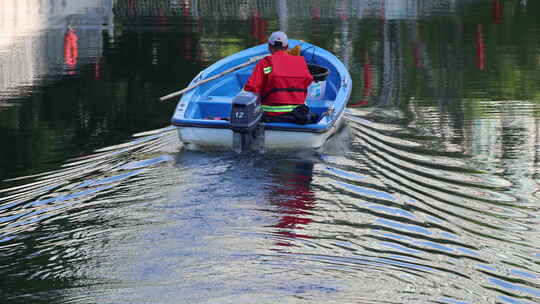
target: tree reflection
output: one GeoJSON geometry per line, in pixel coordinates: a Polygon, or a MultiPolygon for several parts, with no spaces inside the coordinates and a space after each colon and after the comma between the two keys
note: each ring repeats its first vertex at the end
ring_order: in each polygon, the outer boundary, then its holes
{"type": "MultiPolygon", "coordinates": [[[[28,9],[30,19],[15,18],[24,31],[45,13],[63,17],[53,26],[62,30],[48,32],[38,41],[25,37],[19,45],[12,44],[14,35],[7,29],[15,25],[11,18],[2,18],[0,26],[7,34],[0,37],[0,90],[2,105],[19,104],[13,108],[2,107],[0,123],[4,140],[17,143],[0,151],[5,160],[1,169],[13,172],[22,169],[40,170],[40,164],[81,153],[92,147],[112,143],[132,131],[160,127],[156,121],[167,124],[172,104],[155,105],[152,98],[185,85],[204,67],[226,56],[265,41],[268,33],[281,27],[287,27],[292,37],[311,42],[331,51],[349,65],[354,85],[351,106],[372,106],[377,108],[398,109],[405,114],[400,122],[444,139],[452,151],[467,152],[474,151],[472,142],[480,133],[466,121],[485,119],[501,122],[510,112],[504,109],[486,110],[485,101],[516,101],[535,103],[540,97],[538,17],[540,2],[520,0],[460,1],[382,1],[342,0],[338,1],[212,0],[118,0],[110,3],[115,22],[113,29],[76,27],[66,32],[65,28],[71,19],[86,22],[107,9],[96,8],[86,15],[72,13],[69,8],[77,2],[43,1],[28,9]],[[66,67],[78,79],[63,79],[66,67]],[[52,75],[50,82],[32,82],[52,75]]],[[[7,14],[14,1],[0,1],[0,14],[7,14]]],[[[539,111],[531,110],[525,114],[536,123],[539,111]]]]}

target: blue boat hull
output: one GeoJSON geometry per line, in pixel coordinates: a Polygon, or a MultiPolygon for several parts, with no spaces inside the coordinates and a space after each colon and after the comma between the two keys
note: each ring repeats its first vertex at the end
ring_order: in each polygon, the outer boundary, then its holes
{"type": "MultiPolygon", "coordinates": [[[[311,111],[319,114],[321,118],[318,123],[303,125],[288,123],[264,123],[264,148],[275,149],[293,149],[318,148],[339,128],[345,108],[350,97],[352,86],[350,74],[342,62],[328,51],[308,43],[290,39],[289,44],[291,48],[300,45],[302,50],[301,55],[305,57],[307,62],[323,66],[330,70],[330,74],[325,81],[313,83],[309,90],[306,102],[311,111]]],[[[228,119],[230,115],[232,99],[240,92],[255,66],[254,63],[209,82],[203,84],[184,94],[178,103],[172,118],[172,124],[178,127],[178,131],[181,141],[194,148],[215,147],[231,148],[233,144],[233,133],[228,119]]],[[[254,57],[268,54],[268,49],[266,44],[250,48],[225,58],[215,63],[204,70],[192,80],[190,86],[248,61],[254,57]]]]}

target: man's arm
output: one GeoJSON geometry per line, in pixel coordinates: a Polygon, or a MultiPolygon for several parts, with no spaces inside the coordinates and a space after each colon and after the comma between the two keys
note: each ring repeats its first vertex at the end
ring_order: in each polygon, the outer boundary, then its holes
{"type": "Polygon", "coordinates": [[[265,66],[267,65],[264,59],[260,61],[259,61],[255,67],[251,75],[247,81],[244,87],[245,92],[246,91],[255,92],[261,94],[264,88],[265,80],[265,76],[266,78],[264,71],[265,66]]]}

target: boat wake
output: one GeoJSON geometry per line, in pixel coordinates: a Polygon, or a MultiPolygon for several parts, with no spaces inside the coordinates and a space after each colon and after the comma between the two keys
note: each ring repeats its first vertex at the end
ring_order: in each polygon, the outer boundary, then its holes
{"type": "MultiPolygon", "coordinates": [[[[520,199],[508,191],[514,182],[499,175],[470,169],[475,158],[444,149],[443,143],[398,124],[371,117],[369,112],[351,109],[345,115],[346,125],[319,150],[238,154],[234,152],[184,150],[173,127],[138,134],[129,142],[101,149],[90,155],[73,159],[56,171],[4,181],[6,187],[0,190],[0,255],[4,261],[0,274],[8,278],[7,287],[17,285],[33,295],[40,292],[39,282],[55,283],[71,278],[68,298],[149,302],[164,298],[187,302],[262,296],[274,300],[291,293],[302,293],[306,301],[318,303],[322,294],[325,301],[369,301],[384,296],[386,303],[420,302],[463,303],[532,301],[540,296],[539,273],[534,266],[540,257],[536,240],[534,211],[520,207],[520,199]],[[395,288],[412,290],[407,296],[391,293],[395,288]],[[135,287],[138,293],[125,296],[135,287]],[[256,289],[245,289],[247,282],[256,289]]],[[[7,293],[7,299],[20,300],[23,295],[7,293]]]]}

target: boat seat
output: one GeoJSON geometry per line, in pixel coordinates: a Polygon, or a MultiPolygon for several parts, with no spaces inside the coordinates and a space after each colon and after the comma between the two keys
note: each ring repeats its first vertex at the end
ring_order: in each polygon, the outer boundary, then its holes
{"type": "MultiPolygon", "coordinates": [[[[208,96],[206,101],[200,101],[196,103],[197,107],[195,116],[201,119],[215,119],[216,117],[221,118],[230,116],[231,106],[231,102],[234,97],[226,96],[208,96]]],[[[328,107],[332,106],[333,100],[311,100],[307,99],[307,104],[311,111],[319,115],[327,111],[328,107]]]]}
{"type": "Polygon", "coordinates": [[[333,104],[333,100],[324,100],[326,99],[318,100],[314,100],[308,99],[306,103],[310,110],[315,113],[319,115],[327,111],[329,107],[333,104]]]}
{"type": "Polygon", "coordinates": [[[232,97],[222,96],[209,96],[208,101],[200,101],[193,104],[196,108],[194,110],[193,118],[197,119],[224,120],[229,118],[231,109],[231,103],[232,97]]]}

